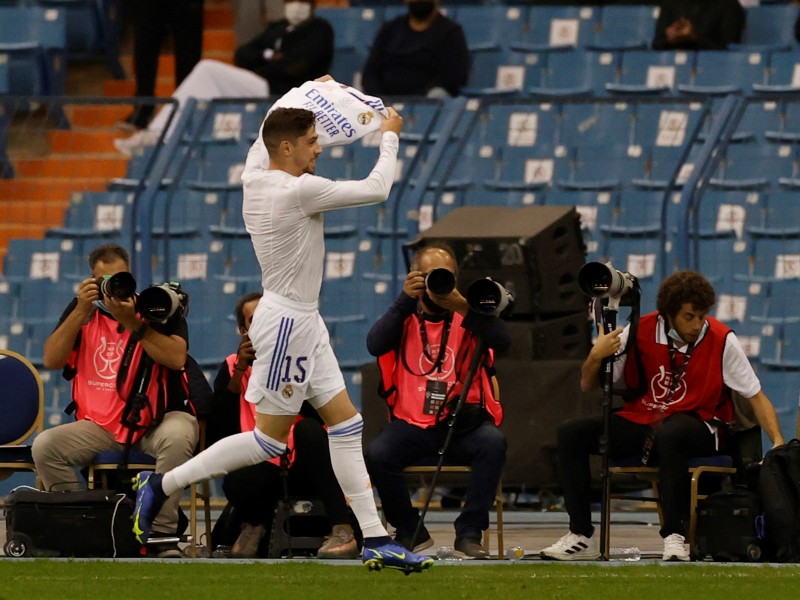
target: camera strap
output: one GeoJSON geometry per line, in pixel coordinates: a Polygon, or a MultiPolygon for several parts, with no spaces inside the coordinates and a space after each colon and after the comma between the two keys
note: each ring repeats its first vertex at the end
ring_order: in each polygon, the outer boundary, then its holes
{"type": "Polygon", "coordinates": [[[406,355],[405,332],[404,338],[401,342],[401,358],[404,368],[410,373],[415,376],[425,377],[441,370],[447,351],[447,345],[449,338],[452,322],[452,312],[444,317],[442,333],[440,338],[438,355],[435,360],[432,356],[425,323],[425,317],[418,315],[420,333],[424,355],[432,364],[431,368],[427,371],[418,373],[411,369],[408,363],[406,355]]]}

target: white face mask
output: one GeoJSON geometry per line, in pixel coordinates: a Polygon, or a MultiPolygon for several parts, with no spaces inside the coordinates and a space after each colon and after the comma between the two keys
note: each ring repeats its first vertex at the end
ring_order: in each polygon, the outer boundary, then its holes
{"type": "Polygon", "coordinates": [[[285,3],[284,8],[285,17],[291,26],[295,26],[311,17],[312,8],[310,3],[294,1],[285,3]]]}

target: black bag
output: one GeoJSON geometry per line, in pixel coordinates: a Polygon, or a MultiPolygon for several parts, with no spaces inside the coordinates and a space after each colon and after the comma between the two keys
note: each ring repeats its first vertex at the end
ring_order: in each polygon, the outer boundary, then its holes
{"type": "Polygon", "coordinates": [[[794,439],[784,445],[770,450],[765,457],[759,473],[759,491],[764,506],[765,520],[765,538],[771,557],[778,562],[800,562],[800,441],[794,439]]]}
{"type": "Polygon", "coordinates": [[[763,534],[763,517],[761,500],[757,494],[747,489],[735,488],[731,491],[723,491],[712,494],[698,502],[697,513],[696,554],[700,560],[710,554],[715,561],[728,562],[752,562],[761,560],[765,556],[763,534]]]}
{"type": "Polygon", "coordinates": [[[139,557],[141,546],[132,534],[131,520],[134,504],[132,500],[123,494],[107,490],[95,490],[56,492],[48,492],[27,488],[20,488],[12,491],[6,499],[5,513],[7,542],[4,548],[6,556],[125,557],[139,557]]]}

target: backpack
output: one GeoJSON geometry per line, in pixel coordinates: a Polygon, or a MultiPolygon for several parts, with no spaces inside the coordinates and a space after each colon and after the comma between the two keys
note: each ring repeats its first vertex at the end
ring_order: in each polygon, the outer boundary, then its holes
{"type": "Polygon", "coordinates": [[[794,439],[784,445],[770,450],[765,457],[759,473],[759,493],[763,503],[765,519],[765,540],[769,554],[776,562],[800,562],[800,440],[794,439]]]}

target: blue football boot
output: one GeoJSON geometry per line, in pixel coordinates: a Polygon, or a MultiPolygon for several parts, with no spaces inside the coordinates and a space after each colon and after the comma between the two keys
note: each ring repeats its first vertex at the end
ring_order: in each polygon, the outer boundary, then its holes
{"type": "Polygon", "coordinates": [[[403,571],[407,575],[413,572],[421,572],[429,568],[435,563],[432,557],[413,553],[393,540],[383,545],[373,548],[364,547],[362,554],[362,561],[371,570],[379,571],[383,568],[391,568],[403,571]]]}

